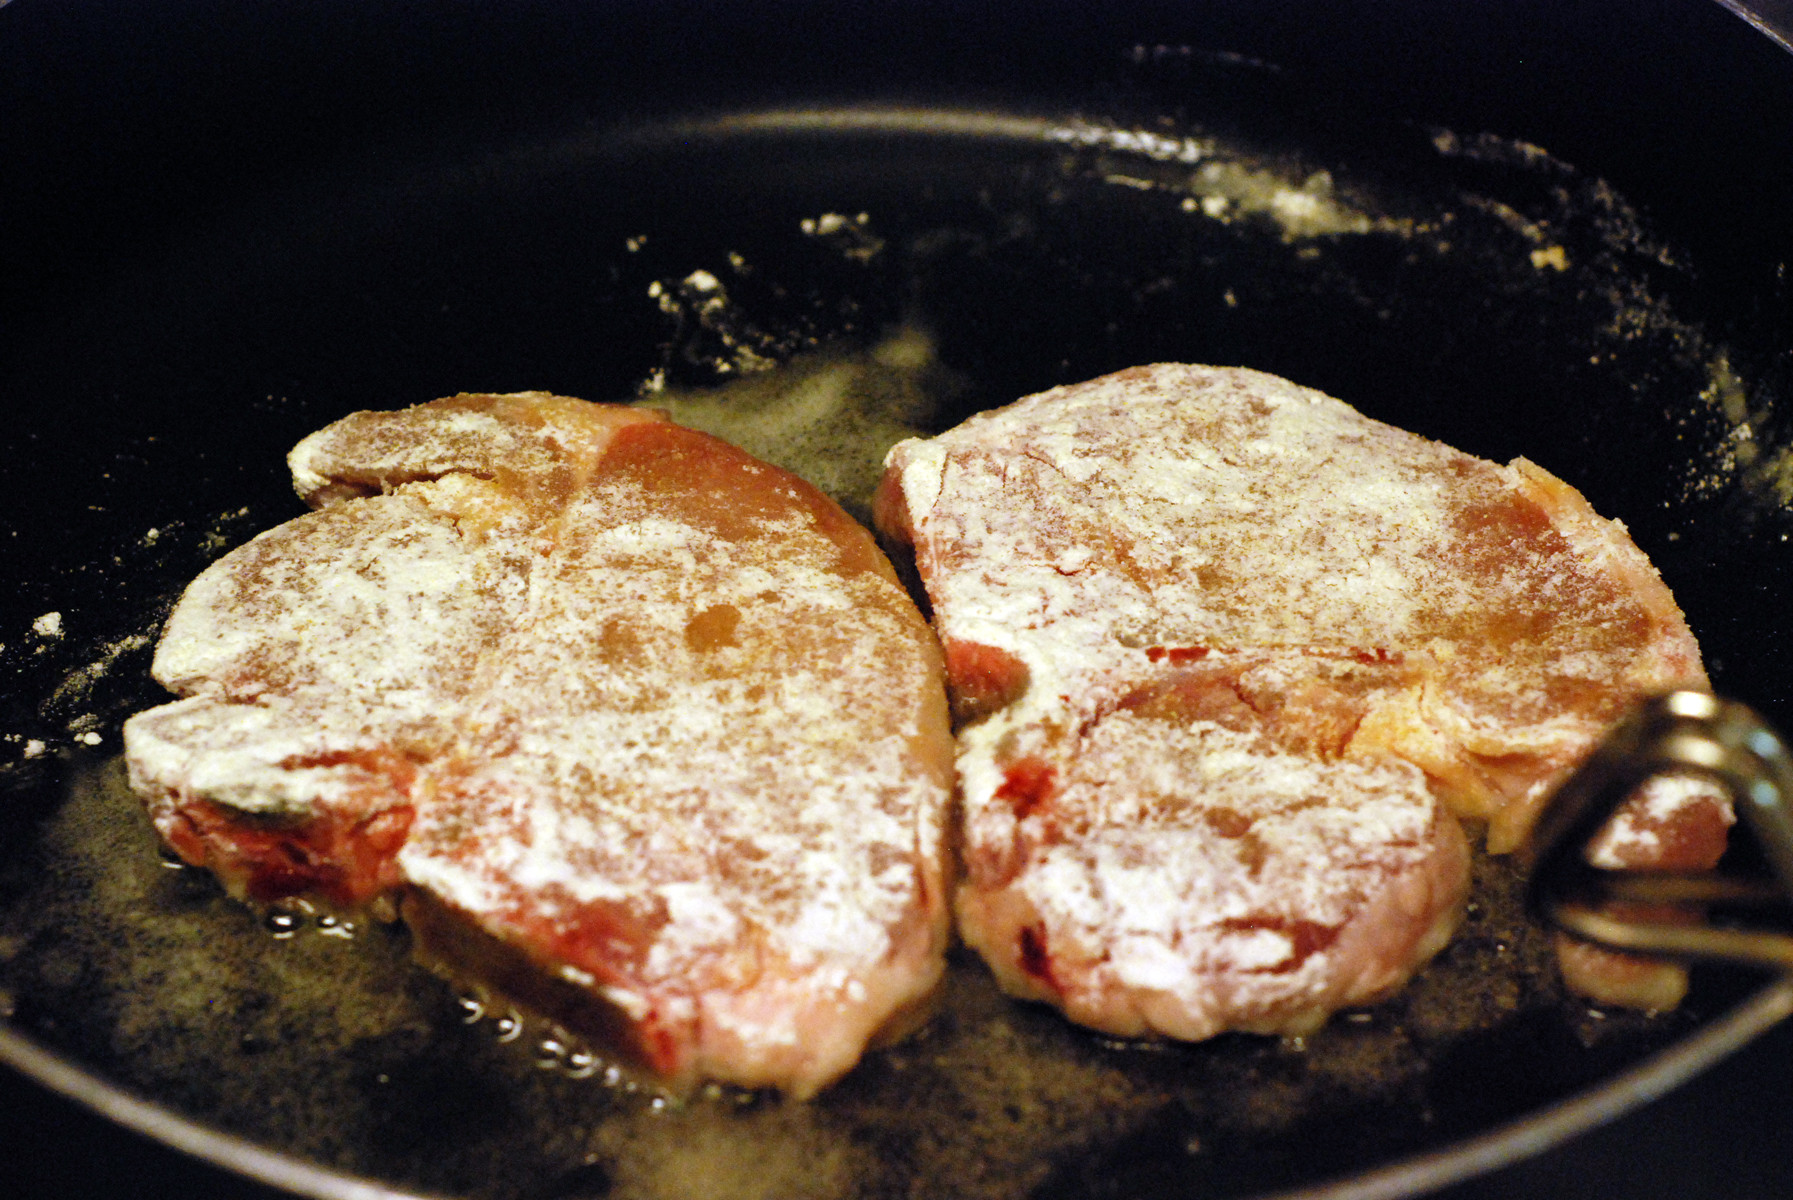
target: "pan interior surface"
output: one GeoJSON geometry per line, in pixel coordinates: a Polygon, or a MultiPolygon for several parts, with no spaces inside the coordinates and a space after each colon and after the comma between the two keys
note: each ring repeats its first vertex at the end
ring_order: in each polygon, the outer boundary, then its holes
{"type": "Polygon", "coordinates": [[[889,106],[763,109],[613,129],[553,128],[509,141],[481,158],[415,156],[372,172],[310,177],[190,228],[83,308],[16,378],[92,399],[109,420],[54,461],[28,453],[55,433],[42,413],[6,434],[22,473],[10,531],[32,581],[7,601],[0,665],[9,675],[0,874],[0,994],[14,1029],[166,1109],[304,1161],[401,1189],[466,1197],[1245,1196],[1315,1186],[1460,1145],[1585,1091],[1764,1001],[1752,977],[1703,973],[1683,1010],[1659,1016],[1600,1011],[1561,992],[1544,935],[1523,917],[1515,863],[1483,860],[1465,929],[1419,980],[1385,1005],[1343,1015],[1304,1043],[1232,1035],[1194,1046],[1118,1045],[1002,997],[972,958],[958,954],[934,1019],[808,1106],[718,1089],[677,1104],[632,1086],[591,1049],[450,988],[412,965],[403,928],[239,907],[202,874],[164,860],[114,757],[123,717],[162,698],[145,670],[156,629],[185,580],[232,545],[300,511],[282,476],[284,450],[310,430],[353,409],[396,407],[464,390],[539,390],[658,404],[813,477],[863,518],[875,465],[888,443],[1043,388],[1154,360],[1249,365],[1328,391],[1380,418],[1490,458],[1531,457],[1627,524],[1682,601],[1718,687],[1787,725],[1793,473],[1769,357],[1732,313],[1704,308],[1697,272],[1609,187],[1531,146],[1409,125],[1307,129],[1247,70],[1236,99],[1198,121],[889,106]]]}

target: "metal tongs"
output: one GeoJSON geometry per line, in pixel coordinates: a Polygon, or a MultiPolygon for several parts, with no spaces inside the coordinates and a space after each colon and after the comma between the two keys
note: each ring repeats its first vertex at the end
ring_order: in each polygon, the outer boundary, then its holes
{"type": "Polygon", "coordinates": [[[1746,706],[1699,691],[1681,690],[1655,697],[1620,722],[1588,760],[1557,789],[1531,835],[1535,858],[1528,900],[1534,915],[1570,935],[1615,950],[1684,959],[1715,960],[1766,967],[1793,976],[1793,919],[1779,929],[1712,919],[1711,910],[1767,912],[1778,907],[1784,917],[1793,916],[1793,757],[1780,737],[1746,706]],[[1701,776],[1726,789],[1739,815],[1754,832],[1769,877],[1720,872],[1678,872],[1604,869],[1589,864],[1586,849],[1621,804],[1650,778],[1667,774],[1701,776]],[[1615,906],[1651,905],[1661,917],[1639,917],[1615,906]]]}

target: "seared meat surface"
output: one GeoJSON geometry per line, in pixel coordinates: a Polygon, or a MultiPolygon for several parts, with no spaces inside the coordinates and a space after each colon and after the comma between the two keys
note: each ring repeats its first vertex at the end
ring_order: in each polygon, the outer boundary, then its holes
{"type": "Polygon", "coordinates": [[[951,746],[936,643],[868,534],[801,479],[648,412],[526,393],[457,397],[398,412],[356,414],[305,439],[290,456],[296,487],[319,510],[268,532],[208,568],[173,612],[155,656],[155,677],[185,698],[134,717],[125,730],[131,779],[169,843],[253,901],[298,895],[349,908],[398,897],[428,959],[616,1043],[673,1088],[708,1079],[810,1095],[851,1068],[869,1041],[922,1001],[940,978],[948,934],[946,825],[951,746]]]}

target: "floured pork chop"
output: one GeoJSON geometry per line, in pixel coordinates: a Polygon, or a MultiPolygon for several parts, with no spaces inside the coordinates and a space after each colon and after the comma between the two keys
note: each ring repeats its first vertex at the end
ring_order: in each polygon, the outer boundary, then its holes
{"type": "Polygon", "coordinates": [[[173,612],[155,656],[155,677],[186,698],[132,718],[124,731],[131,778],[170,844],[254,901],[297,895],[353,907],[398,894],[426,957],[624,1046],[675,1088],[706,1078],[809,1095],[851,1068],[869,1040],[922,1000],[940,977],[948,931],[944,829],[952,752],[936,643],[868,534],[800,479],[648,412],[528,393],[457,397],[394,413],[358,413],[304,440],[289,459],[299,492],[319,510],[262,535],[202,573],[173,612]]]}
{"type": "MultiPolygon", "coordinates": [[[[881,531],[911,548],[943,643],[959,736],[966,876],[956,895],[960,928],[1011,992],[1057,1003],[1074,1020],[1115,1034],[1199,1038],[1227,1029],[1300,1034],[1340,1007],[1376,999],[1400,984],[1448,939],[1467,885],[1467,852],[1454,815],[1485,823],[1491,850],[1517,847],[1549,789],[1634,699],[1657,688],[1705,681],[1695,645],[1671,596],[1620,527],[1596,517],[1577,493],[1525,460],[1503,468],[1368,419],[1334,399],[1257,372],[1161,364],[1039,394],[891,452],[876,508],[881,531]]],[[[1722,848],[1728,813],[1715,795],[1667,788],[1633,811],[1628,854],[1706,866],[1722,848]]],[[[1680,975],[1658,966],[1645,988],[1618,959],[1595,962],[1577,985],[1657,1006],[1680,975]]]]}

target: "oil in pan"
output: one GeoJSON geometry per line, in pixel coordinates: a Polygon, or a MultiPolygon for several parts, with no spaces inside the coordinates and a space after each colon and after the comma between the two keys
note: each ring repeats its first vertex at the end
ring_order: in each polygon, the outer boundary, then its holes
{"type": "MultiPolygon", "coordinates": [[[[1532,456],[1629,524],[1682,599],[1722,687],[1752,695],[1788,653],[1771,645],[1747,661],[1710,574],[1742,552],[1724,522],[1744,505],[1758,525],[1787,526],[1777,459],[1751,449],[1779,416],[1749,385],[1750,356],[1676,308],[1677,262],[1608,189],[1529,147],[1421,130],[1372,161],[1336,160],[1193,127],[882,111],[750,115],[609,147],[575,139],[522,153],[454,211],[431,211],[407,237],[433,245],[496,210],[537,204],[533,241],[510,251],[589,282],[551,357],[533,347],[464,366],[472,376],[420,394],[432,371],[400,366],[362,380],[311,360],[299,343],[369,318],[356,307],[250,368],[266,429],[301,432],[349,409],[420,401],[451,390],[536,388],[655,405],[810,477],[863,520],[884,448],[1042,387],[1162,359],[1251,365],[1339,395],[1372,415],[1492,457],[1532,456]]],[[[973,957],[956,952],[934,1018],[809,1105],[717,1088],[677,1103],[631,1085],[583,1047],[456,993],[411,963],[402,926],[248,911],[199,872],[169,866],[110,752],[122,717],[161,698],[144,674],[150,634],[186,576],[233,543],[297,510],[280,492],[275,462],[216,512],[152,513],[137,539],[95,570],[100,586],[137,592],[105,629],[73,607],[1,635],[3,665],[41,701],[4,745],[21,804],[0,890],[0,983],[14,1024],[113,1080],[198,1119],[307,1160],[397,1187],[465,1197],[844,1198],[1255,1194],[1353,1173],[1479,1132],[1589,1085],[1681,1036],[1746,993],[1748,980],[1704,977],[1683,1010],[1660,1016],[1599,1011],[1561,992],[1544,934],[1523,917],[1514,862],[1479,861],[1470,915],[1454,943],[1403,993],[1374,1009],[1343,1014],[1305,1042],[1229,1035],[1195,1046],[1115,1044],[1001,995],[973,957]]],[[[467,333],[389,295],[381,333],[418,363],[467,333]]],[[[483,328],[498,314],[462,280],[445,275],[408,283],[483,328]]],[[[178,470],[178,447],[142,440],[132,451],[178,470]]],[[[356,271],[352,220],[330,285],[356,271]]],[[[314,299],[298,270],[287,301],[296,312],[314,299]]]]}

